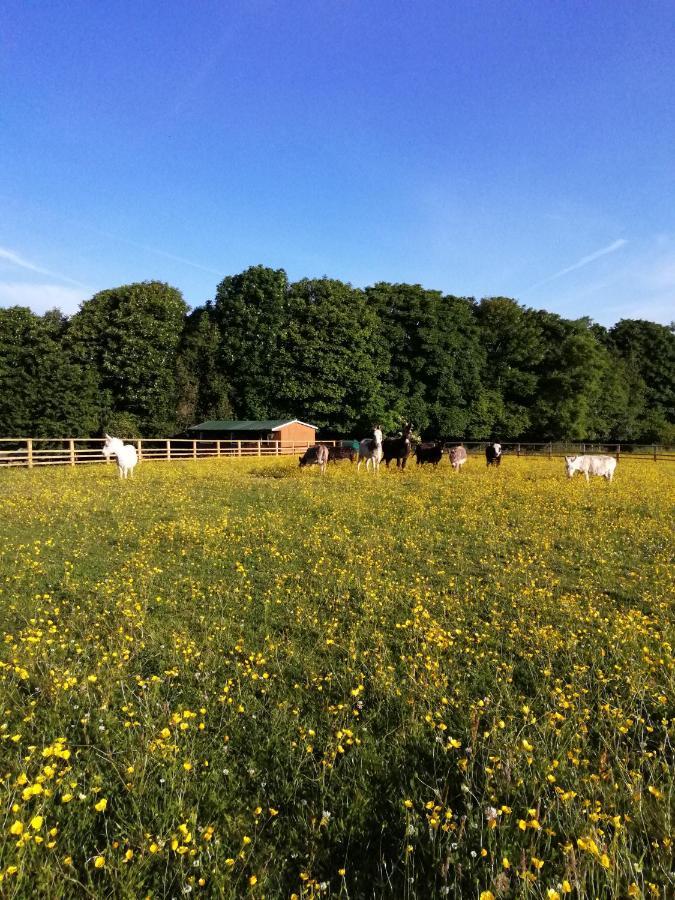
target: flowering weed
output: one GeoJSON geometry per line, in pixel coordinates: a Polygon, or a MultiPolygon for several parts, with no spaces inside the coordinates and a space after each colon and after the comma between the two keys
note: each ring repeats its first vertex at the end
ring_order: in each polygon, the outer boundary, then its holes
{"type": "Polygon", "coordinates": [[[672,538],[673,479],[670,467],[622,460],[614,483],[568,481],[559,462],[509,458],[495,471],[472,459],[459,477],[446,467],[367,476],[344,463],[322,477],[289,459],[142,464],[134,481],[119,483],[114,467],[0,472],[0,793],[4,813],[0,838],[0,895],[11,897],[129,896],[308,897],[667,897],[673,893],[673,734],[675,718],[672,538]]]}

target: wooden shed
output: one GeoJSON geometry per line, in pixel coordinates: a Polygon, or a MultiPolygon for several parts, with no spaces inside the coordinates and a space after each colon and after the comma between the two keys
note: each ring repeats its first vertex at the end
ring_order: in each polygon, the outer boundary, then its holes
{"type": "Polygon", "coordinates": [[[187,432],[191,437],[201,440],[265,441],[276,442],[283,448],[291,448],[295,445],[301,446],[315,444],[317,427],[296,419],[279,419],[277,420],[215,420],[199,423],[188,428],[187,432]]]}

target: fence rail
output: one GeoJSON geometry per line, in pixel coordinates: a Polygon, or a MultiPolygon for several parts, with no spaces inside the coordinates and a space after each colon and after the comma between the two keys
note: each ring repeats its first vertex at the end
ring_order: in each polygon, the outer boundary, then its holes
{"type": "MultiPolygon", "coordinates": [[[[284,456],[303,453],[312,444],[259,440],[198,440],[179,438],[147,438],[130,441],[136,446],[140,460],[170,461],[211,458],[230,458],[284,456]]],[[[103,438],[0,438],[0,467],[34,467],[52,465],[79,465],[107,462],[102,454],[103,438]]],[[[586,442],[506,442],[501,444],[505,454],[520,456],[541,456],[553,458],[582,453],[608,453],[614,456],[656,461],[675,461],[675,446],[586,442]]],[[[464,441],[464,445],[470,454],[483,453],[486,441],[464,441]]],[[[320,441],[328,446],[339,444],[336,440],[320,441]]],[[[456,446],[460,441],[445,443],[446,447],[456,446]]]]}
{"type": "MultiPolygon", "coordinates": [[[[669,445],[616,443],[589,441],[585,442],[501,442],[503,453],[518,456],[544,456],[550,458],[561,458],[568,455],[589,454],[606,454],[614,456],[619,459],[623,456],[633,459],[640,459],[656,461],[675,461],[675,447],[669,445]]],[[[483,452],[488,442],[484,441],[464,441],[463,444],[469,453],[483,452]]],[[[460,442],[448,442],[445,447],[455,446],[460,442]]]]}
{"type": "MultiPolygon", "coordinates": [[[[171,461],[191,459],[269,456],[281,456],[302,453],[313,444],[259,440],[199,440],[175,438],[147,438],[127,441],[137,448],[139,460],[171,461]]],[[[75,465],[91,463],[106,463],[102,453],[105,438],[0,438],[0,467],[34,467],[50,465],[75,465]]],[[[326,441],[330,445],[338,442],[326,441]]]]}

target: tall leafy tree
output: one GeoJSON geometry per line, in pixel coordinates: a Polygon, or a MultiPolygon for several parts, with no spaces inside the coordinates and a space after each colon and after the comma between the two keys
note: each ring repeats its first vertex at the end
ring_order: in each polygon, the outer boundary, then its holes
{"type": "Polygon", "coordinates": [[[429,361],[426,371],[427,392],[433,432],[437,435],[451,437],[460,437],[471,433],[476,399],[481,393],[481,373],[484,363],[484,354],[480,344],[480,333],[475,321],[473,300],[446,295],[434,299],[434,322],[430,332],[425,329],[423,333],[425,349],[429,361]]]}
{"type": "Polygon", "coordinates": [[[366,289],[366,297],[369,305],[377,315],[379,325],[376,340],[376,347],[379,354],[384,397],[388,414],[385,428],[405,420],[413,422],[417,430],[427,428],[432,420],[426,395],[423,343],[420,329],[426,326],[432,328],[431,302],[423,288],[418,285],[393,284],[381,282],[366,289]]]}
{"type": "Polygon", "coordinates": [[[187,308],[180,291],[162,282],[142,282],[102,291],[84,303],[70,323],[69,340],[77,357],[82,363],[94,366],[97,371],[105,425],[113,416],[123,414],[130,427],[136,422],[141,433],[148,435],[172,433],[176,424],[177,386],[175,373],[177,352],[187,308]]]}
{"type": "Polygon", "coordinates": [[[591,437],[599,437],[596,426],[608,362],[608,358],[588,319],[568,320],[554,314],[541,311],[536,314],[544,336],[546,352],[539,366],[539,386],[533,412],[530,432],[532,436],[547,439],[559,439],[566,438],[578,440],[591,437]]]}
{"type": "Polygon", "coordinates": [[[66,319],[56,310],[39,317],[26,308],[13,307],[8,309],[0,309],[0,435],[16,436],[56,437],[70,435],[87,435],[96,429],[99,418],[99,411],[95,372],[91,368],[74,360],[64,339],[67,328],[66,319]]]}
{"type": "Polygon", "coordinates": [[[179,428],[207,419],[227,419],[233,416],[229,382],[223,373],[219,362],[220,346],[220,332],[216,323],[211,302],[195,310],[187,317],[177,357],[177,372],[178,394],[177,421],[179,428]]]}
{"type": "Polygon", "coordinates": [[[282,415],[294,415],[337,433],[349,433],[356,430],[367,431],[382,418],[384,411],[378,374],[378,355],[376,347],[377,319],[361,291],[337,280],[324,278],[312,280],[305,279],[291,285],[289,315],[284,331],[283,358],[288,361],[288,367],[280,383],[275,410],[282,415]]]}
{"type": "Polygon", "coordinates": [[[640,320],[623,320],[609,330],[584,319],[570,321],[554,314],[526,309],[510,298],[492,297],[480,301],[450,296],[415,285],[379,283],[362,291],[335,279],[305,279],[290,285],[285,271],[257,266],[221,281],[214,301],[188,314],[180,292],[161,282],[144,282],[103,291],[87,301],[70,321],[56,311],[40,316],[18,307],[0,310],[0,432],[44,436],[97,433],[106,426],[126,436],[165,434],[204,418],[261,418],[291,416],[306,418],[335,433],[364,433],[376,422],[391,431],[407,420],[430,436],[516,439],[599,438],[614,440],[675,440],[675,329],[640,320]]]}
{"type": "Polygon", "coordinates": [[[507,439],[516,437],[529,430],[532,423],[531,412],[538,385],[537,370],[546,353],[542,331],[535,312],[506,297],[495,297],[482,299],[476,310],[485,357],[483,403],[492,408],[494,417],[491,429],[493,436],[507,439]]]}
{"type": "Polygon", "coordinates": [[[366,289],[366,297],[379,319],[378,340],[381,352],[383,393],[391,419],[412,421],[416,427],[429,434],[457,435],[465,433],[473,414],[472,405],[480,391],[480,372],[483,357],[479,342],[479,334],[473,316],[471,301],[424,289],[421,285],[391,284],[382,282],[366,289]]]}
{"type": "Polygon", "coordinates": [[[86,436],[97,432],[100,423],[101,413],[99,398],[97,373],[92,366],[77,360],[69,339],[69,320],[56,309],[42,316],[41,328],[43,332],[40,389],[33,412],[34,421],[40,423],[43,435],[56,436],[74,435],[86,436]]]}
{"type": "Polygon", "coordinates": [[[640,439],[652,441],[664,440],[670,442],[675,440],[675,325],[665,326],[643,320],[621,320],[608,332],[609,346],[623,362],[633,382],[641,382],[644,399],[644,408],[640,416],[640,439]]]}
{"type": "Polygon", "coordinates": [[[12,307],[7,309],[0,309],[0,434],[7,436],[31,435],[38,423],[33,423],[33,411],[40,387],[37,369],[39,358],[39,346],[38,318],[27,309],[20,307],[12,307]]]}
{"type": "Polygon", "coordinates": [[[227,277],[218,285],[213,311],[214,318],[220,332],[220,343],[218,363],[219,371],[229,384],[232,407],[236,416],[245,419],[264,419],[273,415],[278,407],[274,400],[282,386],[285,374],[293,364],[286,351],[289,317],[289,286],[286,272],[256,265],[237,275],[227,277]]]}

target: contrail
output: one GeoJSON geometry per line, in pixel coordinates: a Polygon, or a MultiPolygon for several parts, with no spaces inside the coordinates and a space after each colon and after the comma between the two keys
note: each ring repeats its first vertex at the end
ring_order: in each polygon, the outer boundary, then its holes
{"type": "Polygon", "coordinates": [[[130,239],[89,224],[65,217],[61,217],[62,221],[75,225],[88,231],[114,241],[119,242],[143,251],[155,254],[174,261],[191,267],[207,273],[217,275],[222,277],[222,271],[211,268],[183,257],[130,239]]]}
{"type": "Polygon", "coordinates": [[[112,240],[118,241],[150,253],[156,254],[179,263],[186,265],[207,273],[222,276],[222,272],[205,266],[185,258],[151,246],[147,245],[110,233],[101,230],[91,226],[85,225],[84,227],[90,230],[98,233],[112,240]]]}
{"type": "Polygon", "coordinates": [[[618,239],[608,246],[583,257],[574,264],[563,269],[530,286],[525,292],[528,292],[583,267],[604,256],[612,253],[619,249],[628,243],[626,239],[618,239]]]}
{"type": "Polygon", "coordinates": [[[61,280],[86,289],[86,285],[69,277],[52,271],[32,263],[13,251],[0,246],[0,260],[5,260],[12,264],[30,271],[61,280]]]}
{"type": "MultiPolygon", "coordinates": [[[[47,207],[35,203],[32,207],[43,215],[47,215],[62,222],[101,236],[174,261],[207,273],[222,277],[222,269],[217,270],[186,258],[146,244],[138,242],[74,218],[55,213],[47,207]]],[[[12,251],[0,248],[0,257],[29,270],[49,275],[83,287],[88,287],[79,282],[36,266],[12,251]]],[[[5,199],[1,194],[0,199],[5,199]]]]}

